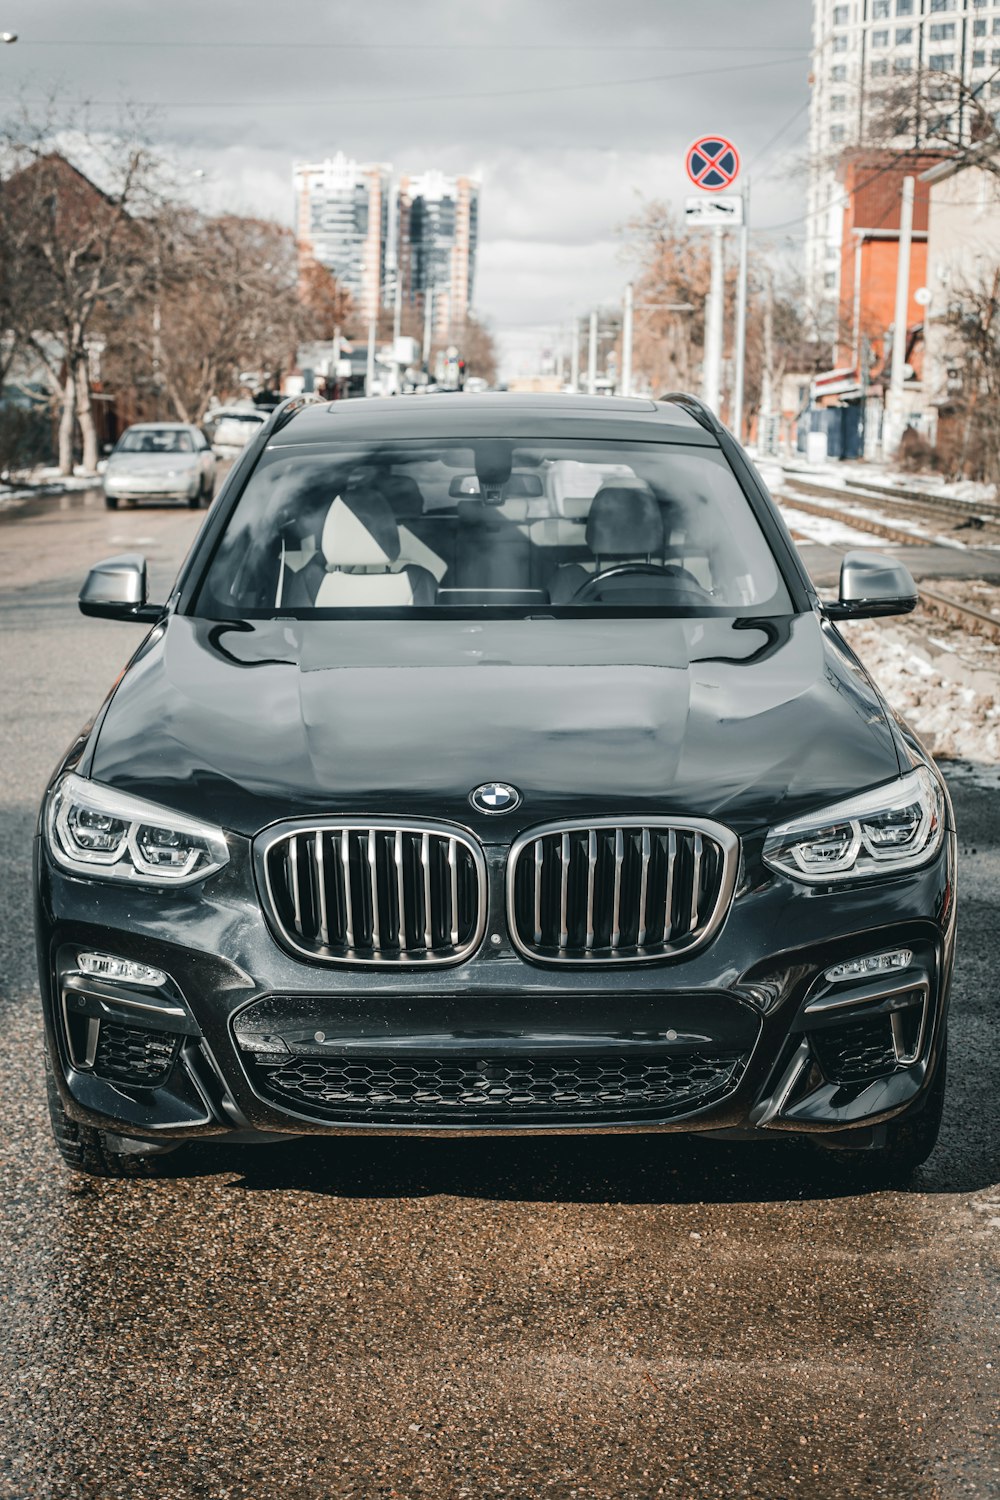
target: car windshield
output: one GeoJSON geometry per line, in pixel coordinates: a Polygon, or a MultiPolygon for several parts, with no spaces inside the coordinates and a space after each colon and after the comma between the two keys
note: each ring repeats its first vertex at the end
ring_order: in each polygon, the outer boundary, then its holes
{"type": "Polygon", "coordinates": [[[658,615],[759,615],[789,613],[793,607],[765,536],[723,453],[713,448],[660,443],[548,441],[490,437],[450,446],[439,441],[273,448],[263,455],[230,516],[197,594],[194,613],[212,618],[336,615],[395,615],[402,610],[533,615],[599,610],[658,615]]]}
{"type": "Polygon", "coordinates": [[[127,453],[170,454],[194,452],[191,434],[185,430],[166,428],[161,429],[130,429],[121,437],[116,451],[127,453]]]}

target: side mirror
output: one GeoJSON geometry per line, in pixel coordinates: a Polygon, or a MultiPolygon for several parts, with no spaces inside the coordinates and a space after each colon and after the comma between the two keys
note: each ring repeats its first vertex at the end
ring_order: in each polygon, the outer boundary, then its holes
{"type": "Polygon", "coordinates": [[[823,605],[824,614],[832,620],[846,620],[911,613],[919,601],[918,591],[909,569],[903,564],[880,553],[857,550],[848,552],[843,559],[840,573],[839,600],[823,605]]]}
{"type": "Polygon", "coordinates": [[[104,560],[90,569],[79,597],[79,607],[83,615],[137,621],[157,621],[163,613],[163,606],[147,603],[147,569],[145,557],[134,554],[123,554],[104,560]]]}

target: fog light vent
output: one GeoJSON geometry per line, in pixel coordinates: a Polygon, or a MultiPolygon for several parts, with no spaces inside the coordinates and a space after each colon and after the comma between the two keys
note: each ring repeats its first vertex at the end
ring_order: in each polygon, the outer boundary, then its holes
{"type": "Polygon", "coordinates": [[[838,1083],[857,1082],[894,1073],[898,1064],[890,1015],[886,1012],[853,1018],[840,1025],[825,1028],[809,1034],[810,1044],[828,1081],[838,1083]]]}
{"type": "Polygon", "coordinates": [[[174,1062],[180,1041],[179,1036],[102,1021],[93,1064],[94,1075],[125,1083],[148,1087],[156,1086],[164,1082],[174,1062]]]}

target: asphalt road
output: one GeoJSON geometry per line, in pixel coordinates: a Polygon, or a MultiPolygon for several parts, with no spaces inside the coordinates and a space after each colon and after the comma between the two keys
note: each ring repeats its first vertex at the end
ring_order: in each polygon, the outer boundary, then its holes
{"type": "Polygon", "coordinates": [[[0,885],[2,1142],[0,1149],[0,1495],[6,1500],[172,1500],[176,1497],[307,1500],[347,1497],[685,1497],[1000,1496],[997,1434],[1000,1056],[995,975],[1000,971],[1000,805],[968,780],[953,783],[963,847],[962,937],[954,1004],[951,1080],[943,1142],[910,1191],[857,1194],[809,1151],[781,1144],[749,1148],[689,1143],[678,1137],[546,1141],[332,1142],[257,1148],[190,1148],[165,1180],[99,1183],[69,1175],[51,1147],[44,1110],[29,903],[29,850],[35,809],[49,770],[138,642],[135,627],[82,619],[73,602],[88,563],[113,551],[146,550],[155,592],[165,589],[199,519],[188,512],[146,509],[112,514],[78,496],[31,504],[0,519],[0,850],[9,877],[0,885]]]}

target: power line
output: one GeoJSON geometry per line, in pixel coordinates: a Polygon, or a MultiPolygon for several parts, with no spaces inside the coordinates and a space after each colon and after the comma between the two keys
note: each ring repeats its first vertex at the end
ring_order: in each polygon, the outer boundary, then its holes
{"type": "Polygon", "coordinates": [[[21,47],[70,47],[119,48],[236,49],[289,49],[355,51],[374,51],[493,52],[501,50],[524,52],[598,52],[602,54],[610,52],[706,52],[717,53],[721,51],[784,53],[806,56],[809,49],[769,45],[726,44],[717,40],[704,44],[597,44],[498,42],[466,43],[279,41],[233,40],[219,41],[196,39],[185,41],[152,39],[146,40],[43,39],[21,39],[21,47]]]}
{"type": "MultiPolygon", "coordinates": [[[[935,147],[929,146],[923,149],[915,147],[896,152],[895,156],[876,169],[850,192],[844,192],[833,198],[822,207],[774,225],[761,226],[759,232],[766,233],[797,226],[828,213],[831,208],[841,207],[848,202],[852,194],[866,188],[888,172],[898,169],[900,157],[919,154],[934,154],[935,147]]],[[[946,127],[954,122],[961,112],[965,101],[961,97],[951,113],[941,117],[937,125],[946,127]]],[[[975,95],[982,93],[987,85],[1000,74],[999,67],[976,87],[975,95]]],[[[880,149],[893,150],[890,145],[880,149]]]]}
{"type": "MultiPolygon", "coordinates": [[[[799,58],[776,58],[761,62],[712,67],[639,77],[584,81],[579,83],[531,86],[517,89],[481,90],[466,94],[448,93],[448,103],[473,102],[484,99],[544,95],[612,88],[628,88],[707,75],[713,76],[785,65],[799,58]]],[[[151,109],[207,109],[324,108],[363,105],[406,104],[441,101],[440,90],[430,94],[384,95],[367,97],[338,94],[335,99],[311,100],[228,100],[142,101],[151,109]]],[[[97,107],[121,107],[123,100],[83,99],[79,104],[97,107]]],[[[25,102],[44,103],[40,98],[25,102]]]]}
{"type": "MultiPolygon", "coordinates": [[[[772,136],[761,150],[748,159],[747,170],[751,167],[756,168],[760,163],[770,152],[777,143],[810,106],[811,100],[808,96],[795,110],[782,126],[772,136]]],[[[764,172],[763,177],[769,175],[764,172]]]]}

